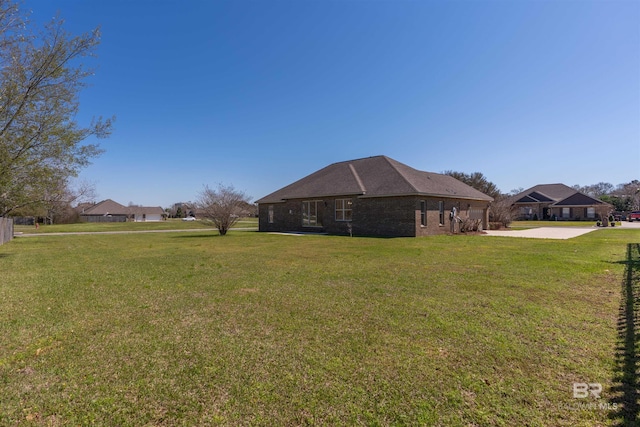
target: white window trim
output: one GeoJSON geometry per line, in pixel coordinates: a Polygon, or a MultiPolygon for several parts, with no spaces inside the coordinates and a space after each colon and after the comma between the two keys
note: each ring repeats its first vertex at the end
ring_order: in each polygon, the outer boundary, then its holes
{"type": "Polygon", "coordinates": [[[321,200],[308,200],[302,202],[302,226],[305,227],[323,228],[322,222],[318,223],[318,217],[319,219],[318,210],[318,204],[324,203],[321,200]],[[311,223],[311,204],[315,204],[315,223],[311,223]],[[305,223],[305,212],[307,215],[307,223],[305,223]],[[308,211],[304,210],[307,205],[308,207],[308,211]]]}
{"type": "Polygon", "coordinates": [[[268,205],[268,222],[269,224],[273,224],[274,222],[274,206],[272,205],[268,205]]]}
{"type": "Polygon", "coordinates": [[[335,220],[338,222],[352,222],[352,208],[353,204],[352,199],[345,198],[347,199],[335,199],[335,220]],[[343,203],[343,207],[338,209],[338,203],[339,201],[343,203]],[[351,212],[350,218],[345,220],[347,212],[351,212]],[[342,219],[338,218],[338,213],[342,213],[342,219]],[[349,208],[345,208],[348,204],[349,208]]]}

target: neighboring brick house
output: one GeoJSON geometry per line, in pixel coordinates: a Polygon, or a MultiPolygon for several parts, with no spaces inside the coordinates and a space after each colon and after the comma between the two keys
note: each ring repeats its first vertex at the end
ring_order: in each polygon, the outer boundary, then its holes
{"type": "Polygon", "coordinates": [[[448,233],[451,229],[451,212],[455,206],[458,219],[479,219],[484,229],[488,227],[488,208],[492,198],[450,176],[417,170],[385,156],[376,156],[332,164],[258,200],[259,230],[277,232],[324,232],[332,234],[349,234],[371,236],[422,236],[448,233]]]}
{"type": "Polygon", "coordinates": [[[80,208],[79,214],[81,219],[88,222],[120,222],[133,221],[137,222],[156,221],[162,221],[164,213],[162,207],[150,207],[132,206],[126,207],[110,199],[107,199],[89,207],[85,205],[80,208]]]}
{"type": "Polygon", "coordinates": [[[510,198],[512,206],[517,209],[518,219],[529,219],[550,220],[554,219],[565,220],[596,220],[607,214],[612,210],[612,206],[600,200],[580,192],[563,184],[545,184],[532,187],[510,198]]]}

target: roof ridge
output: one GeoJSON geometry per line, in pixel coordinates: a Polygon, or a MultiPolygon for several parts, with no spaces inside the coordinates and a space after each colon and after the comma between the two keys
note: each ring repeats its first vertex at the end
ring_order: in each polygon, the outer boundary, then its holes
{"type": "Polygon", "coordinates": [[[402,178],[415,192],[419,192],[419,191],[413,184],[398,168],[396,164],[397,164],[401,165],[405,167],[413,169],[419,172],[423,172],[413,168],[398,161],[390,158],[386,156],[383,155],[379,157],[381,157],[399,174],[402,178]],[[395,165],[394,162],[396,163],[395,165]]]}
{"type": "Polygon", "coordinates": [[[366,194],[366,189],[357,171],[353,165],[353,163],[349,162],[348,165],[355,179],[363,194],[366,194]]]}
{"type": "Polygon", "coordinates": [[[341,161],[330,163],[327,167],[331,166],[336,165],[347,163],[347,164],[364,160],[372,159],[382,157],[386,158],[388,156],[382,155],[373,155],[375,156],[370,156],[341,161]]]}

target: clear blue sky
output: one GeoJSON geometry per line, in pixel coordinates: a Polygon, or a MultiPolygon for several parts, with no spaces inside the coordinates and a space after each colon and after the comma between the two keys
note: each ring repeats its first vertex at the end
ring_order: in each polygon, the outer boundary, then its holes
{"type": "Polygon", "coordinates": [[[257,199],[333,162],[383,154],[423,171],[481,172],[504,192],[541,183],[592,184],[603,181],[618,184],[640,178],[640,1],[621,1],[150,1],[24,0],[35,22],[48,21],[58,10],[67,30],[77,34],[101,25],[103,39],[98,51],[97,72],[81,95],[80,123],[88,123],[92,116],[117,116],[113,136],[100,142],[106,152],[80,175],[95,184],[99,200],[109,198],[119,202],[168,207],[173,202],[195,200],[204,185],[231,184],[257,199]]]}

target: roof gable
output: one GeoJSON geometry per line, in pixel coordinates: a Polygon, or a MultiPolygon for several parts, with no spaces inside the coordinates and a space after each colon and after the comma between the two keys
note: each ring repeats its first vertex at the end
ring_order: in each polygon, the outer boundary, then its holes
{"type": "Polygon", "coordinates": [[[512,204],[519,203],[538,203],[543,202],[555,206],[583,206],[604,205],[607,203],[580,192],[575,189],[562,184],[542,184],[530,188],[510,198],[512,204]]]}
{"type": "Polygon", "coordinates": [[[544,202],[551,203],[555,202],[555,200],[537,191],[533,191],[527,194],[521,193],[517,196],[524,195],[518,199],[517,199],[512,203],[539,203],[544,202]]]}
{"type": "Polygon", "coordinates": [[[594,198],[579,192],[576,192],[575,194],[554,204],[556,206],[574,206],[597,205],[601,205],[606,204],[602,201],[594,198]]]}
{"type": "Polygon", "coordinates": [[[514,203],[536,203],[540,202],[538,200],[534,198],[529,196],[530,195],[525,195],[525,196],[515,201],[514,203]]]}
{"type": "Polygon", "coordinates": [[[529,194],[529,198],[530,197],[539,202],[550,202],[554,201],[553,199],[537,191],[534,191],[529,194]]]}
{"type": "Polygon", "coordinates": [[[346,195],[358,195],[364,197],[380,197],[400,195],[427,195],[489,201],[494,199],[452,177],[445,175],[419,171],[385,156],[372,157],[342,162],[332,164],[260,199],[256,203],[275,203],[290,199],[318,198],[323,197],[346,195]]]}

